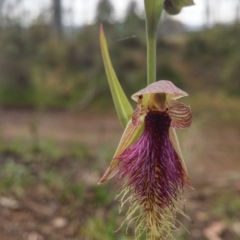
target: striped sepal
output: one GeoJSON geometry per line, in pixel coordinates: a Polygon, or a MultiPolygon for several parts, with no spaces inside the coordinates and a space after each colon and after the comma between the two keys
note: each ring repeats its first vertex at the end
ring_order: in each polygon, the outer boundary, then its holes
{"type": "Polygon", "coordinates": [[[181,129],[187,128],[191,125],[192,119],[192,113],[190,107],[180,102],[176,101],[172,101],[170,104],[170,106],[168,112],[172,120],[171,125],[171,127],[181,129]]]}

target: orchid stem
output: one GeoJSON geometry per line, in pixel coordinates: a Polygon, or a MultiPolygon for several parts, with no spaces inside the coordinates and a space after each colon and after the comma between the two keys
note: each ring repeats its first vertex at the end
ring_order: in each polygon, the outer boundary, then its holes
{"type": "Polygon", "coordinates": [[[160,20],[163,7],[164,0],[144,0],[145,6],[146,20],[145,18],[146,24],[146,28],[147,48],[147,81],[148,85],[156,81],[157,76],[156,57],[156,49],[157,35],[158,25],[160,20]]]}
{"type": "Polygon", "coordinates": [[[156,81],[157,70],[156,67],[156,36],[153,34],[149,34],[148,32],[147,37],[147,75],[148,85],[156,81]]]}

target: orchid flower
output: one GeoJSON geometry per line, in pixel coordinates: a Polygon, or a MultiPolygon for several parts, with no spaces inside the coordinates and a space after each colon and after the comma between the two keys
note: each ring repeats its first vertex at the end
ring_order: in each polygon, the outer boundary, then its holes
{"type": "Polygon", "coordinates": [[[104,182],[117,175],[122,184],[119,196],[121,203],[120,211],[126,202],[129,206],[124,222],[130,225],[135,221],[135,239],[139,239],[140,236],[145,233],[147,240],[170,240],[175,238],[172,235],[172,230],[176,229],[176,214],[179,213],[187,217],[183,210],[183,198],[182,196],[184,184],[192,188],[187,172],[175,130],[176,129],[183,129],[191,126],[192,116],[190,107],[176,100],[187,95],[187,93],[178,88],[171,82],[166,80],[156,81],[156,42],[158,25],[163,8],[170,14],[177,14],[183,7],[192,5],[194,0],[144,0],[146,17],[147,57],[147,78],[148,86],[132,95],[132,99],[138,103],[134,111],[119,82],[111,62],[107,46],[107,42],[104,34],[103,27],[100,28],[100,42],[104,65],[113,99],[119,118],[125,130],[115,153],[109,167],[100,180],[99,184],[104,182]]]}
{"type": "Polygon", "coordinates": [[[174,228],[175,216],[178,211],[184,215],[178,200],[182,193],[184,184],[192,186],[190,182],[179,145],[175,130],[189,127],[191,124],[192,116],[190,107],[175,100],[188,95],[187,93],[178,88],[171,81],[162,80],[152,83],[145,88],[132,95],[132,99],[137,102],[137,106],[125,130],[109,167],[98,183],[102,183],[117,174],[119,179],[123,180],[122,190],[120,194],[121,198],[122,206],[128,201],[130,206],[125,219],[130,224],[135,218],[136,224],[136,240],[145,231],[148,240],[163,239],[172,239],[171,231],[174,228]]]}

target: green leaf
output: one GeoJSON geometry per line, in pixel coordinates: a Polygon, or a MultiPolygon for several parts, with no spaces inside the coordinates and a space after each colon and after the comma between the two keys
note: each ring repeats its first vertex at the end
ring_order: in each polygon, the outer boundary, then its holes
{"type": "Polygon", "coordinates": [[[100,30],[100,42],[103,60],[110,88],[112,96],[118,116],[123,127],[125,128],[128,122],[131,118],[133,111],[132,107],[123,90],[119,82],[112,65],[109,54],[108,50],[107,43],[104,33],[103,27],[101,25],[100,30]]]}

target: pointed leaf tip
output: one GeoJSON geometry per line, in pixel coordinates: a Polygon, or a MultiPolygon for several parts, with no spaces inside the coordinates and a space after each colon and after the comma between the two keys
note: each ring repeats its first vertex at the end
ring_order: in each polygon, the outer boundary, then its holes
{"type": "Polygon", "coordinates": [[[117,113],[123,127],[125,127],[130,119],[133,112],[133,111],[132,107],[123,90],[119,82],[115,72],[113,68],[111,60],[109,55],[107,43],[104,33],[104,30],[102,24],[100,27],[100,43],[102,54],[104,64],[106,73],[112,96],[117,113]]]}

